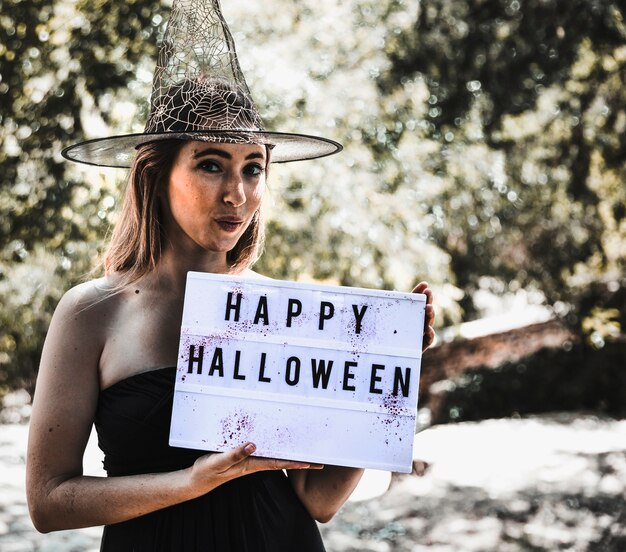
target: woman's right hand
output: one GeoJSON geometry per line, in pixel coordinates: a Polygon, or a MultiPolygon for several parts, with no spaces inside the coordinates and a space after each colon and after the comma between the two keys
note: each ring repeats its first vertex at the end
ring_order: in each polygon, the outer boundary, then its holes
{"type": "Polygon", "coordinates": [[[261,471],[277,470],[312,469],[322,469],[323,465],[304,462],[250,456],[255,452],[256,446],[252,443],[248,442],[226,452],[208,454],[198,458],[190,469],[191,485],[193,489],[204,488],[208,491],[226,482],[245,475],[261,471]]]}

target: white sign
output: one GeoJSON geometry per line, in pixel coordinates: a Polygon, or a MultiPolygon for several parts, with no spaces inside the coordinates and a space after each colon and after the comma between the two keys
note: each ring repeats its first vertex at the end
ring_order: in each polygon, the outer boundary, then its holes
{"type": "Polygon", "coordinates": [[[223,452],[250,440],[255,443],[257,456],[404,472],[411,472],[413,439],[415,430],[425,304],[425,295],[189,272],[187,279],[170,438],[171,446],[223,452]]]}

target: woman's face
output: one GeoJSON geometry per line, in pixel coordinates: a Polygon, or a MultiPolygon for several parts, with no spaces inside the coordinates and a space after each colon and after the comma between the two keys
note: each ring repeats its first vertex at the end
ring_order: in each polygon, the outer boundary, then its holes
{"type": "Polygon", "coordinates": [[[182,245],[185,249],[197,247],[207,251],[226,252],[232,249],[246,229],[260,205],[265,183],[267,156],[265,146],[246,144],[222,144],[187,140],[181,147],[174,161],[165,193],[166,201],[164,202],[166,234],[171,245],[182,245]]]}

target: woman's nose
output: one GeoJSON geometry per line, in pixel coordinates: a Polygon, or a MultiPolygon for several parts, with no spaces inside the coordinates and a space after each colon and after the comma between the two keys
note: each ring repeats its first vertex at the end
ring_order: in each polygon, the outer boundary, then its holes
{"type": "Polygon", "coordinates": [[[223,198],[224,202],[229,204],[235,207],[239,207],[245,203],[246,199],[243,180],[240,174],[234,174],[229,176],[228,180],[225,184],[225,189],[223,198]]]}

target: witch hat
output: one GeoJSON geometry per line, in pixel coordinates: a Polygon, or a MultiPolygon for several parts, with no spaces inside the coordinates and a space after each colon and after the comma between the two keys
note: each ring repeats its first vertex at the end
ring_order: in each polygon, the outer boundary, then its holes
{"type": "Polygon", "coordinates": [[[222,15],[219,0],[174,0],[154,75],[149,117],[143,133],[113,136],[85,141],[65,148],[61,154],[69,160],[93,165],[126,168],[130,167],[137,147],[148,142],[169,139],[201,140],[209,142],[266,144],[272,149],[271,161],[279,163],[323,157],[341,151],[342,145],[329,139],[301,134],[274,132],[265,130],[239,65],[232,36],[222,15]]]}

